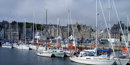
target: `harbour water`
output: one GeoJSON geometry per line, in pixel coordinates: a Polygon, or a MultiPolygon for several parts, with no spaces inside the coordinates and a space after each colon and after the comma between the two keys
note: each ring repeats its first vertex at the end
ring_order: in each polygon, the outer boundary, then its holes
{"type": "Polygon", "coordinates": [[[0,65],[84,65],[86,64],[81,64],[73,62],[72,63],[69,59],[69,57],[61,58],[54,57],[50,58],[46,57],[41,57],[36,55],[36,51],[32,50],[24,50],[18,49],[12,48],[14,49],[4,48],[0,47],[0,65]]]}

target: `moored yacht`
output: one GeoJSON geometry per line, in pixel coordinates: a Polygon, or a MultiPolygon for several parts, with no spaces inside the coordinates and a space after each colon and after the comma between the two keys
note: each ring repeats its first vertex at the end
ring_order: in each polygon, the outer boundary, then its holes
{"type": "Polygon", "coordinates": [[[70,60],[75,62],[87,64],[91,64],[102,65],[111,65],[116,61],[113,59],[107,59],[107,57],[101,56],[94,56],[95,50],[88,50],[80,52],[79,56],[78,57],[74,56],[70,57],[70,60]]]}
{"type": "Polygon", "coordinates": [[[4,44],[2,44],[3,49],[4,48],[14,48],[11,46],[13,45],[8,42],[10,41],[4,41],[4,44]]]}

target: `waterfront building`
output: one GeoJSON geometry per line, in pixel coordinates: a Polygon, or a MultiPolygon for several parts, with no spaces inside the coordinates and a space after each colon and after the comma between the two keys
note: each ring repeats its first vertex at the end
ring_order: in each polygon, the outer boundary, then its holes
{"type": "Polygon", "coordinates": [[[4,39],[4,29],[0,29],[0,39],[4,39]]]}

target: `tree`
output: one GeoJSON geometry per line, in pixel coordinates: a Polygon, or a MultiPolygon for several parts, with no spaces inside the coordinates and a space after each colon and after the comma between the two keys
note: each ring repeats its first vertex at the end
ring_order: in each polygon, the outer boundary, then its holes
{"type": "Polygon", "coordinates": [[[130,30],[130,25],[128,28],[129,32],[130,30]]]}
{"type": "Polygon", "coordinates": [[[37,24],[37,30],[41,30],[41,24],[37,24]]]}
{"type": "Polygon", "coordinates": [[[31,28],[32,25],[33,27],[33,23],[30,23],[26,22],[26,28],[31,28]]]}
{"type": "Polygon", "coordinates": [[[12,21],[11,25],[15,25],[16,23],[16,21],[12,21]]]}
{"type": "Polygon", "coordinates": [[[18,25],[18,26],[22,28],[23,26],[23,22],[19,22],[18,25]]]}
{"type": "Polygon", "coordinates": [[[3,27],[1,24],[0,26],[1,30],[3,27]]]}

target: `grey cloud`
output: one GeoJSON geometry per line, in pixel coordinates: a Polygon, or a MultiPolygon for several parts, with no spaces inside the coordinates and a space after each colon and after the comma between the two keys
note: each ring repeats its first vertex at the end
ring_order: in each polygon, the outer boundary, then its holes
{"type": "MultiPolygon", "coordinates": [[[[52,24],[56,24],[57,22],[57,16],[59,16],[61,23],[61,25],[67,25],[68,21],[68,9],[69,7],[71,11],[71,15],[73,23],[74,25],[77,21],[79,24],[83,23],[81,24],[91,25],[91,23],[94,28],[95,26],[96,16],[96,9],[95,0],[0,0],[0,18],[1,22],[3,20],[11,21],[14,20],[18,21],[22,22],[21,21],[25,22],[25,17],[27,21],[32,22],[33,22],[33,7],[35,7],[35,15],[37,23],[47,23],[45,22],[46,12],[46,5],[47,3],[48,15],[48,25],[51,21],[52,24]]],[[[126,18],[127,14],[130,18],[129,10],[130,12],[130,7],[129,9],[130,4],[130,0],[114,0],[115,2],[115,3],[121,22],[122,20],[125,24],[127,20],[126,18]]],[[[112,5],[111,14],[111,23],[112,25],[117,23],[118,20],[117,19],[113,5],[113,4],[111,0],[111,7],[112,5]]],[[[108,22],[108,0],[101,0],[101,2],[103,6],[103,8],[107,22],[108,22]]],[[[100,24],[105,22],[104,21],[101,10],[99,3],[98,4],[98,14],[99,12],[98,21],[99,22],[98,25],[100,27],[104,27],[106,26],[100,24]]]]}

